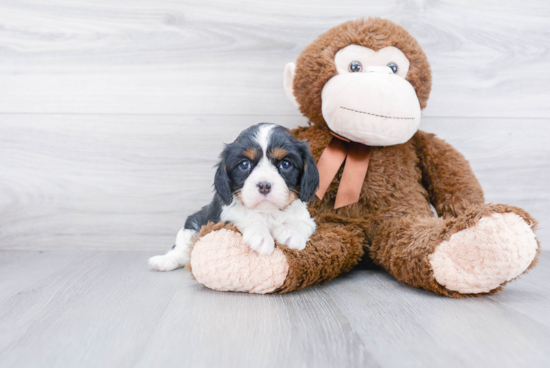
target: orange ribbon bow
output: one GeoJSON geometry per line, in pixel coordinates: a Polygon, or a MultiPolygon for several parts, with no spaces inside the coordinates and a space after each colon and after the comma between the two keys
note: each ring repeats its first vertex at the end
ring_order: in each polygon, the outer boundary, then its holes
{"type": "Polygon", "coordinates": [[[320,177],[320,181],[319,188],[315,195],[321,200],[344,161],[346,161],[337,194],[334,209],[342,207],[358,202],[360,195],[362,186],[366,176],[370,158],[370,147],[362,144],[350,141],[333,133],[334,137],[323,152],[317,164],[320,177]]]}

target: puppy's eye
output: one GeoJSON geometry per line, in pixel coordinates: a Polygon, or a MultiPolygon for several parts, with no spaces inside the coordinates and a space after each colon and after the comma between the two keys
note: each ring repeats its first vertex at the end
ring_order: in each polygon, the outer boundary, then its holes
{"type": "Polygon", "coordinates": [[[349,72],[361,72],[362,70],[362,64],[358,61],[352,61],[349,65],[349,72]]]}
{"type": "Polygon", "coordinates": [[[279,165],[279,168],[280,166],[281,170],[286,171],[290,170],[293,166],[289,161],[285,160],[283,160],[279,165]]]}
{"type": "Polygon", "coordinates": [[[239,165],[239,168],[244,171],[245,171],[249,170],[250,166],[250,161],[246,160],[242,161],[239,165]]]}
{"type": "Polygon", "coordinates": [[[395,63],[392,62],[387,65],[387,66],[390,67],[390,70],[391,68],[394,74],[397,72],[398,68],[398,67],[395,63]]]}

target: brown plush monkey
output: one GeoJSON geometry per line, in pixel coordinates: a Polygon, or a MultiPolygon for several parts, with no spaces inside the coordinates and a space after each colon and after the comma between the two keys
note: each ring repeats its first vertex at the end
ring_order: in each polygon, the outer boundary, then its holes
{"type": "Polygon", "coordinates": [[[427,58],[415,39],[401,27],[387,20],[371,18],[345,22],[323,34],[303,51],[296,63],[287,65],[285,72],[285,88],[288,96],[296,103],[312,125],[292,131],[297,138],[308,140],[319,167],[321,183],[317,199],[310,204],[310,211],[319,226],[303,251],[295,251],[279,245],[271,256],[260,256],[243,245],[241,235],[232,225],[210,224],[203,228],[191,252],[190,269],[197,281],[212,289],[265,293],[283,293],[325,282],[352,269],[362,258],[374,262],[402,282],[447,296],[458,297],[495,293],[505,284],[535,265],[540,247],[533,231],[537,223],[525,210],[505,205],[485,204],[482,190],[466,159],[448,144],[432,135],[418,130],[422,108],[426,106],[431,86],[431,74],[427,58]],[[437,219],[430,209],[430,202],[437,211],[437,219]]]}

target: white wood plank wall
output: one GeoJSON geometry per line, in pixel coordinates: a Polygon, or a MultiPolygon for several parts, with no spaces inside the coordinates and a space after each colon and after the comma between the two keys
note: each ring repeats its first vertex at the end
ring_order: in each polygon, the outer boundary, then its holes
{"type": "Polygon", "coordinates": [[[438,134],[457,147],[470,161],[484,187],[487,200],[521,206],[540,220],[539,236],[545,249],[550,249],[550,57],[550,2],[534,0],[472,1],[321,1],[317,0],[273,1],[184,1],[150,0],[127,1],[39,0],[0,0],[0,249],[108,249],[163,250],[172,244],[173,236],[186,216],[210,200],[214,164],[223,142],[232,141],[241,129],[264,120],[293,127],[307,122],[286,99],[282,87],[282,71],[318,34],[344,21],[363,16],[381,16],[399,22],[417,38],[427,54],[433,69],[434,86],[421,128],[438,134]]]}

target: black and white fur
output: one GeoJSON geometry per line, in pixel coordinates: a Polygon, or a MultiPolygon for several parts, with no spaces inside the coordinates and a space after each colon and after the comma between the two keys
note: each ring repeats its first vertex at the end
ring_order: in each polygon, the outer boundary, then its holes
{"type": "Polygon", "coordinates": [[[222,152],[215,176],[215,193],[212,202],[188,218],[183,228],[178,232],[174,247],[166,254],[153,257],[148,260],[151,267],[160,271],[168,271],[184,266],[188,263],[190,245],[195,234],[207,223],[224,221],[234,223],[243,235],[243,241],[252,249],[263,255],[270,255],[274,249],[274,240],[291,248],[299,250],[304,249],[309,238],[314,233],[316,226],[314,221],[310,216],[305,202],[312,200],[319,185],[319,174],[313,157],[306,142],[297,140],[286,128],[274,124],[262,123],[244,130],[232,144],[228,144],[222,152]]]}

